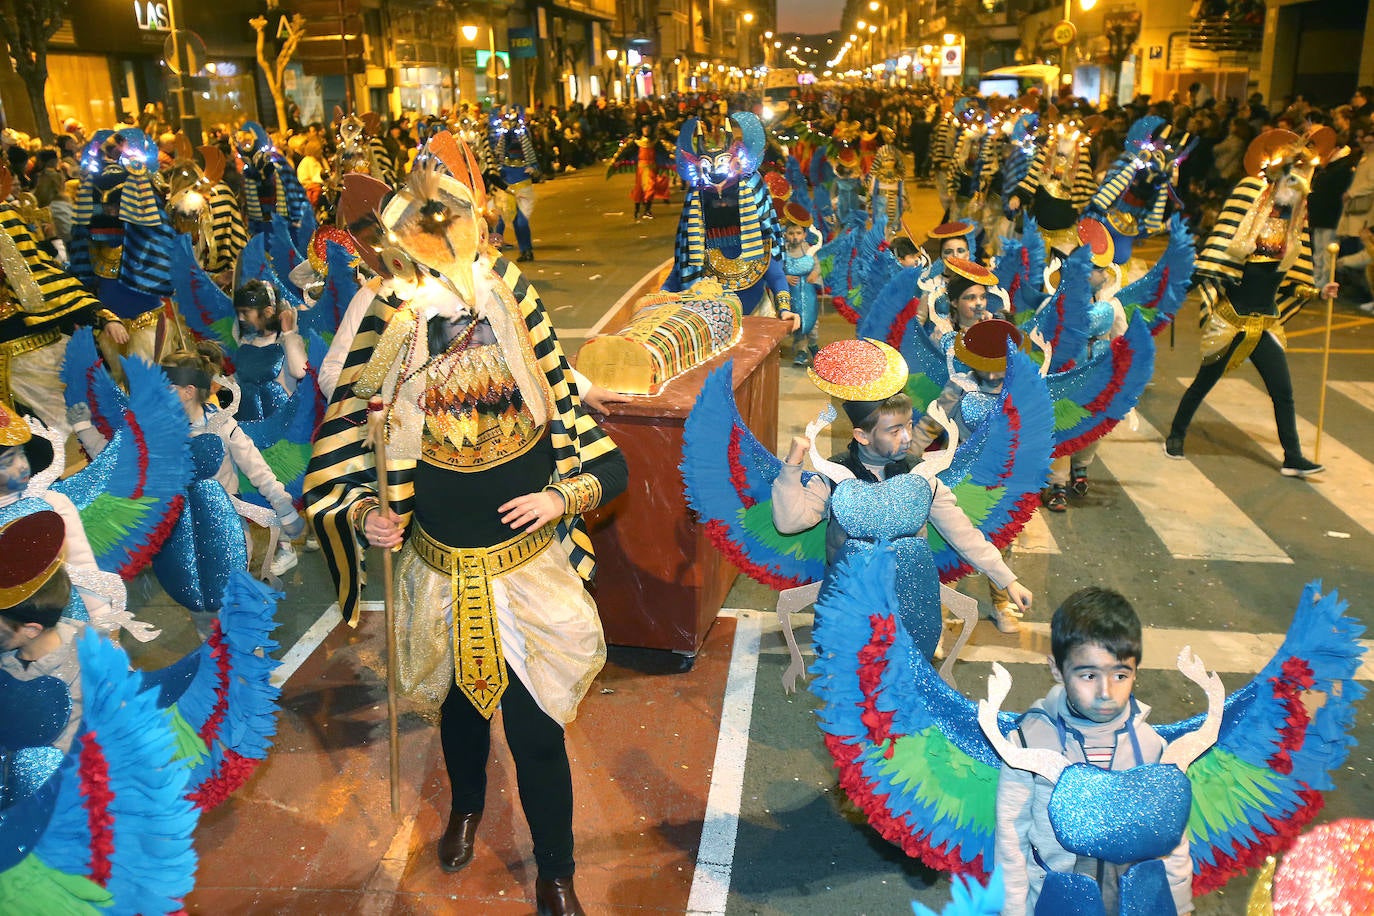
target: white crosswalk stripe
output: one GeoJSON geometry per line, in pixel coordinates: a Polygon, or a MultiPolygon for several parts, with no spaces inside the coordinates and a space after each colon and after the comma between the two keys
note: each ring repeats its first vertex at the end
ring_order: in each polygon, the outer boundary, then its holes
{"type": "Polygon", "coordinates": [[[1045,512],[1037,510],[1014,542],[1014,551],[1019,554],[1061,555],[1061,550],[1045,519],[1045,512]]]}
{"type": "MultiPolygon", "coordinates": [[[[1364,510],[1374,499],[1374,464],[1335,438],[1328,427],[1323,433],[1320,460],[1328,468],[1325,473],[1308,480],[1333,507],[1343,507],[1351,522],[1374,535],[1374,515],[1364,510]]],[[[1228,378],[1222,380],[1203,402],[1275,457],[1275,476],[1282,457],[1268,397],[1261,386],[1242,378],[1228,378]]],[[[1299,437],[1305,448],[1310,448],[1316,437],[1315,425],[1299,416],[1297,421],[1299,437]]],[[[1355,396],[1364,405],[1372,404],[1370,399],[1355,396]]],[[[1185,386],[1192,380],[1180,380],[1185,386]]]]}
{"type": "Polygon", "coordinates": [[[1291,558],[1191,462],[1167,460],[1161,450],[1162,435],[1141,418],[1135,431],[1120,425],[1099,447],[1098,457],[1141,512],[1145,520],[1175,560],[1220,560],[1266,563],[1292,563],[1291,558]],[[1180,506],[1179,494],[1187,494],[1186,509],[1180,506]]]}

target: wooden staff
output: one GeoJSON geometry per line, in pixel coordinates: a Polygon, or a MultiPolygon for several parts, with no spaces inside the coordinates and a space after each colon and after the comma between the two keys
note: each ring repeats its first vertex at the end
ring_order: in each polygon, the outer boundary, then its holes
{"type": "MultiPolygon", "coordinates": [[[[386,640],[386,674],[389,744],[390,801],[392,818],[400,818],[399,771],[400,767],[397,696],[397,650],[394,624],[395,620],[392,552],[391,548],[382,548],[382,559],[386,640]]],[[[368,438],[374,450],[379,496],[383,513],[390,514],[392,510],[389,481],[386,440],[386,413],[384,402],[380,396],[373,396],[368,403],[368,438]]]]}
{"type": "MultiPolygon", "coordinates": [[[[1326,298],[1327,304],[1319,402],[1316,436],[1313,454],[1313,461],[1320,464],[1320,452],[1324,420],[1330,349],[1330,343],[1334,311],[1334,298],[1326,298]]],[[[1336,261],[1340,246],[1333,241],[1327,247],[1329,268],[1327,285],[1335,281],[1336,261]]]]}

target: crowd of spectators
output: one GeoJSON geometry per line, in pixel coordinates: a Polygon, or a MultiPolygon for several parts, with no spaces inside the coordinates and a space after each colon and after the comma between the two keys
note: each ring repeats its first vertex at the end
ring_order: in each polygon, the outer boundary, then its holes
{"type": "MultiPolygon", "coordinates": [[[[1374,295],[1364,278],[1374,241],[1374,87],[1360,86],[1346,104],[1321,108],[1296,95],[1270,107],[1261,96],[1218,99],[1201,83],[1160,100],[1141,96],[1124,105],[1109,99],[1097,107],[1082,99],[1060,98],[1056,104],[1104,116],[1092,139],[1093,162],[1100,175],[1119,153],[1130,125],[1141,116],[1155,115],[1192,134],[1195,146],[1179,168],[1177,188],[1181,204],[1199,237],[1207,232],[1230,188],[1244,175],[1244,153],[1256,135],[1279,127],[1300,133],[1324,125],[1336,131],[1338,152],[1316,172],[1308,207],[1316,267],[1325,277],[1325,245],[1333,241],[1340,247],[1340,279],[1358,292],[1364,309],[1374,314],[1374,295]]],[[[541,180],[599,164],[645,123],[670,143],[688,117],[719,121],[726,110],[761,109],[759,93],[682,93],[630,101],[601,99],[562,107],[537,104],[524,112],[539,160],[541,180]]],[[[957,95],[934,86],[886,89],[840,86],[797,93],[793,103],[798,114],[823,133],[842,105],[868,126],[891,127],[899,147],[912,156],[917,181],[928,179],[934,126],[957,95]]],[[[8,129],[0,137],[16,193],[31,192],[38,207],[50,210],[53,235],[68,239],[86,128],[69,118],[49,147],[8,129]]],[[[302,123],[293,103],[285,132],[273,135],[308,188],[326,184],[331,171],[338,124],[302,123]]],[[[398,117],[382,125],[380,139],[402,171],[429,134],[456,123],[458,112],[398,117]]],[[[151,105],[136,119],[129,119],[157,142],[162,167],[174,160],[176,138],[159,105],[151,105]]],[[[209,125],[205,140],[220,144],[233,164],[231,125],[209,125]]]]}

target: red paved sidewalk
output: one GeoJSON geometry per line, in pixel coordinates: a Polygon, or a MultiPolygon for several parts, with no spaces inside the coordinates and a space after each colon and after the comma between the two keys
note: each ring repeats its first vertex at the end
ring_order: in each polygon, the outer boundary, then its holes
{"type": "MultiPolygon", "coordinates": [[[[277,740],[268,759],[245,788],[204,818],[195,838],[200,861],[196,889],[186,901],[190,913],[432,913],[525,914],[533,912],[534,869],[531,848],[500,723],[495,723],[486,812],[472,865],[455,876],[440,871],[433,851],[449,806],[436,729],[410,714],[401,717],[402,820],[393,822],[389,810],[384,682],[379,677],[381,614],[367,614],[360,632],[339,626],[286,684],[277,740]]],[[[614,649],[567,734],[574,779],[579,896],[591,912],[685,911],[693,876],[734,633],[734,619],[718,620],[689,673],[653,673],[668,661],[657,653],[614,649]]]]}

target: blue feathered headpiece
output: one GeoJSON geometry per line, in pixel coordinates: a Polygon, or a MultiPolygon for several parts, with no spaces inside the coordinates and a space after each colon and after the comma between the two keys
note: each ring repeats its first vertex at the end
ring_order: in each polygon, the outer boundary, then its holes
{"type": "Polygon", "coordinates": [[[754,174],[762,162],[766,145],[766,138],[762,122],[752,112],[733,112],[723,124],[718,138],[709,136],[697,118],[689,119],[678,134],[676,168],[683,181],[692,187],[699,188],[740,181],[754,174]]]}

